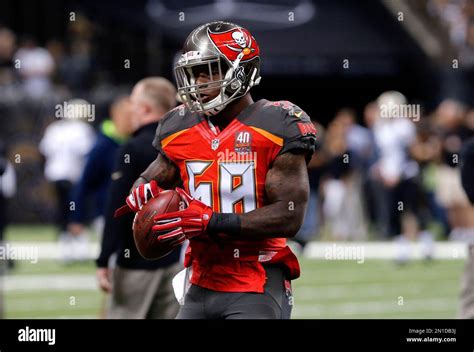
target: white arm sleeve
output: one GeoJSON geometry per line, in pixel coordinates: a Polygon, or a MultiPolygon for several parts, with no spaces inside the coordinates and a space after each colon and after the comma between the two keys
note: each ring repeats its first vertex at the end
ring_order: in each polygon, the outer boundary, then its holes
{"type": "Polygon", "coordinates": [[[15,171],[11,163],[7,161],[7,166],[5,171],[4,173],[0,178],[0,188],[2,193],[4,197],[9,198],[13,197],[15,195],[17,186],[16,180],[16,176],[15,171]]]}

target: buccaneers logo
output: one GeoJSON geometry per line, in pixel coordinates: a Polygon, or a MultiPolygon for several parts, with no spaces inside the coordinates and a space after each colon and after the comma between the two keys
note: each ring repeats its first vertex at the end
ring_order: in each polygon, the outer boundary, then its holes
{"type": "Polygon", "coordinates": [[[242,62],[247,61],[259,55],[259,48],[255,40],[248,31],[242,28],[232,29],[225,32],[213,33],[208,28],[208,35],[219,51],[231,61],[235,61],[240,54],[243,53],[242,62]]]}

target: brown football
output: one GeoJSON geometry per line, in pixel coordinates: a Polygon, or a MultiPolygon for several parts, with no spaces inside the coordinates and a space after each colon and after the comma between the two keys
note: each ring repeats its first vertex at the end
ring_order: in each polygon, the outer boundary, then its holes
{"type": "Polygon", "coordinates": [[[154,198],[147,202],[137,214],[134,221],[133,231],[134,241],[139,252],[145,259],[154,260],[164,257],[172,251],[174,247],[173,243],[157,241],[156,234],[151,231],[154,222],[153,218],[157,215],[172,212],[179,210],[181,199],[178,193],[173,190],[167,190],[161,192],[158,197],[154,198]]]}

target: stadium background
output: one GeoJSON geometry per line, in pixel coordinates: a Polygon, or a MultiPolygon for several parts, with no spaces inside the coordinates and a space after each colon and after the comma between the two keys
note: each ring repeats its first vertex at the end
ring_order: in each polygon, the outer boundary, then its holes
{"type": "MultiPolygon", "coordinates": [[[[342,108],[354,108],[357,124],[364,125],[364,108],[382,93],[391,90],[401,91],[411,103],[422,104],[422,121],[437,113],[443,100],[451,97],[463,108],[462,124],[472,131],[474,31],[471,18],[474,14],[473,1],[325,1],[217,1],[213,2],[191,1],[47,1],[5,0],[0,5],[0,27],[11,29],[15,38],[14,52],[28,36],[36,39],[39,46],[47,49],[54,60],[54,70],[48,77],[51,83],[49,90],[39,98],[31,98],[25,93],[21,77],[7,64],[12,57],[2,56],[2,81],[0,85],[0,137],[17,174],[18,191],[8,204],[7,217],[10,224],[5,237],[9,243],[34,245],[41,249],[38,264],[20,261],[3,278],[6,317],[100,317],[103,297],[96,287],[93,260],[66,265],[59,262],[55,255],[56,233],[51,223],[55,210],[55,194],[43,175],[43,160],[37,147],[48,123],[54,120],[54,107],[72,98],[83,98],[96,106],[95,128],[107,115],[108,105],[116,95],[129,92],[134,83],[145,76],[158,75],[173,79],[172,64],[186,35],[198,24],[218,19],[233,21],[251,29],[261,46],[263,64],[261,85],[251,92],[255,99],[289,100],[297,104],[328,131],[335,116],[342,108]],[[455,24],[465,21],[463,41],[455,24]],[[15,162],[16,155],[21,155],[21,162],[15,162]],[[129,59],[130,69],[124,66],[129,59]]],[[[465,246],[462,242],[454,241],[441,230],[440,219],[432,217],[429,225],[437,240],[433,260],[424,262],[421,254],[406,265],[397,265],[393,241],[371,228],[363,238],[349,238],[354,246],[365,246],[365,260],[360,265],[353,260],[327,260],[322,253],[334,243],[342,243],[321,220],[311,243],[301,255],[303,276],[295,284],[295,318],[445,318],[456,317],[465,246]],[[366,244],[368,239],[384,245],[377,256],[366,244]]],[[[92,236],[91,260],[97,249],[97,238],[92,236]]],[[[413,250],[418,254],[419,244],[413,243],[413,250]]]]}

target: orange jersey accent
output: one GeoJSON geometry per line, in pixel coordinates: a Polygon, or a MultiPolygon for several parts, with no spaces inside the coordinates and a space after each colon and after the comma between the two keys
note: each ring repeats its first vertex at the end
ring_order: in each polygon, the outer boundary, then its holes
{"type": "MultiPolygon", "coordinates": [[[[265,184],[268,171],[279,154],[295,148],[306,149],[312,151],[314,147],[314,128],[308,117],[299,108],[288,102],[271,102],[262,99],[246,108],[222,131],[218,131],[210,125],[207,119],[196,114],[192,114],[179,107],[171,111],[162,121],[157,130],[154,146],[178,167],[184,187],[188,193],[210,206],[215,212],[230,213],[246,213],[266,205],[265,184]]],[[[265,281],[265,273],[261,263],[279,261],[288,261],[292,266],[289,271],[292,278],[299,276],[299,269],[296,259],[286,245],[286,238],[270,238],[256,241],[242,240],[226,237],[220,243],[216,243],[207,236],[199,236],[190,240],[190,245],[187,252],[185,266],[193,265],[192,283],[215,291],[246,292],[262,292],[265,281]]]]}

